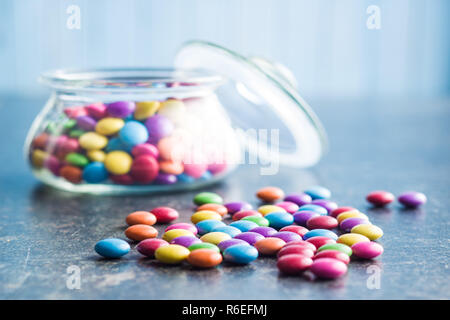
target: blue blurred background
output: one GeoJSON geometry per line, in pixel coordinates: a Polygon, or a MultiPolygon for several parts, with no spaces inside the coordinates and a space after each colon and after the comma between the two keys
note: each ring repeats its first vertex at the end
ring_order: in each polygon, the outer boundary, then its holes
{"type": "Polygon", "coordinates": [[[213,41],[248,55],[258,55],[281,62],[292,70],[299,81],[300,90],[305,97],[349,98],[449,96],[450,92],[450,18],[450,0],[415,1],[411,0],[323,0],[319,1],[277,0],[220,1],[216,0],[179,1],[61,0],[0,0],[0,92],[31,94],[47,92],[35,79],[44,70],[65,67],[120,66],[170,66],[177,50],[184,41],[198,39],[213,41]],[[381,29],[368,30],[366,24],[369,15],[365,10],[371,5],[379,5],[381,16],[381,29]],[[71,5],[78,5],[81,11],[81,28],[71,30],[66,27],[68,17],[67,8],[71,5]]]}

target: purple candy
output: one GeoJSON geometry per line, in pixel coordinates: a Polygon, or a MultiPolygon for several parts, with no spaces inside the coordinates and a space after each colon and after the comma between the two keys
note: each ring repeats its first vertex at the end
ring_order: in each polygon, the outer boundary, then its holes
{"type": "Polygon", "coordinates": [[[342,221],[340,225],[340,229],[346,232],[350,232],[353,227],[360,224],[370,224],[370,223],[367,219],[363,218],[358,218],[354,217],[352,218],[348,218],[342,221]]]}
{"type": "Polygon", "coordinates": [[[172,174],[162,173],[158,173],[158,174],[154,181],[157,184],[161,184],[166,185],[173,184],[177,182],[177,176],[172,174]]]}
{"type": "Polygon", "coordinates": [[[229,214],[233,214],[239,211],[246,210],[250,210],[253,208],[251,204],[244,202],[233,202],[223,205],[226,207],[229,214]]]}
{"type": "Polygon", "coordinates": [[[250,230],[251,232],[255,232],[260,234],[265,237],[269,237],[278,232],[275,229],[271,227],[262,226],[258,226],[260,227],[256,227],[250,230]]]}
{"type": "Polygon", "coordinates": [[[285,197],[284,200],[285,201],[293,202],[299,206],[300,206],[311,203],[312,199],[308,194],[303,193],[300,193],[296,194],[291,194],[285,197]]]}
{"type": "Polygon", "coordinates": [[[299,240],[302,240],[302,238],[299,234],[289,231],[280,231],[270,236],[272,237],[276,237],[281,239],[285,241],[286,243],[299,240]]]}
{"type": "Polygon", "coordinates": [[[311,204],[318,205],[326,209],[327,209],[328,213],[329,213],[335,209],[338,208],[338,204],[332,201],[323,199],[316,199],[311,202],[311,204]]]}
{"type": "Polygon", "coordinates": [[[244,232],[239,234],[234,237],[234,239],[240,239],[245,241],[251,245],[253,245],[258,241],[264,239],[265,237],[258,233],[249,231],[248,232],[244,232]]]}
{"type": "Polygon", "coordinates": [[[167,117],[160,115],[154,115],[146,120],[145,125],[147,127],[149,134],[149,141],[156,142],[160,139],[164,137],[168,136],[173,132],[174,128],[173,124],[167,117]]]}
{"type": "Polygon", "coordinates": [[[126,101],[119,101],[107,104],[107,113],[111,116],[113,117],[124,118],[128,116],[134,112],[135,108],[135,104],[134,102],[126,101]]]}
{"type": "Polygon", "coordinates": [[[402,194],[398,197],[398,201],[403,205],[406,207],[411,208],[415,208],[426,203],[427,201],[427,197],[422,193],[413,191],[409,191],[402,194]]]}
{"type": "Polygon", "coordinates": [[[193,244],[202,242],[199,238],[192,236],[187,235],[185,236],[180,236],[173,239],[170,243],[171,244],[177,244],[186,247],[186,248],[193,244]]]}
{"type": "Polygon", "coordinates": [[[77,124],[78,127],[83,130],[88,131],[94,131],[97,123],[97,121],[93,118],[89,116],[80,116],[76,118],[77,124]]]}
{"type": "Polygon", "coordinates": [[[317,212],[309,211],[304,210],[306,211],[300,211],[296,213],[293,215],[294,219],[294,222],[301,226],[307,227],[306,226],[306,224],[309,219],[316,216],[320,216],[319,215],[317,212]]]}
{"type": "Polygon", "coordinates": [[[221,251],[225,251],[225,249],[234,245],[245,244],[249,245],[247,244],[249,243],[241,239],[232,238],[234,239],[231,239],[225,240],[219,243],[218,246],[221,251]]]}

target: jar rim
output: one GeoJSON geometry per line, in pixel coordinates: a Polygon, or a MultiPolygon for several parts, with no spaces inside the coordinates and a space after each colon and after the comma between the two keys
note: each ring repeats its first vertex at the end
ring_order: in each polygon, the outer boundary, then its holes
{"type": "Polygon", "coordinates": [[[225,80],[222,76],[200,69],[159,68],[143,67],[114,67],[114,68],[58,69],[45,72],[40,75],[39,82],[55,89],[67,91],[101,91],[108,90],[128,92],[175,92],[196,90],[207,87],[216,87],[222,84],[225,80]]]}

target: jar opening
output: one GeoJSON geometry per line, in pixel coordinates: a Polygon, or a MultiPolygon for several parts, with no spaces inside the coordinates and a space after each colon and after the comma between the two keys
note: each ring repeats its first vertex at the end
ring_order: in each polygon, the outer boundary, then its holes
{"type": "Polygon", "coordinates": [[[96,91],[100,90],[160,92],[164,91],[169,92],[188,91],[205,87],[216,87],[223,83],[222,77],[200,69],[190,70],[185,69],[163,68],[128,68],[123,68],[78,69],[62,69],[46,72],[40,76],[39,81],[55,89],[67,91],[96,91]]]}

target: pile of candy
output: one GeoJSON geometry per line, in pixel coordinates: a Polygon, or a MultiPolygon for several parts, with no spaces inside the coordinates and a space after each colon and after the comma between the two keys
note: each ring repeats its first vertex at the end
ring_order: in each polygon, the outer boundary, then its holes
{"type": "MultiPolygon", "coordinates": [[[[257,197],[265,203],[255,211],[248,202],[232,202],[223,204],[223,200],[218,194],[207,192],[198,193],[193,200],[198,207],[191,217],[191,223],[175,223],[168,226],[160,239],[156,238],[159,232],[152,226],[156,223],[170,223],[179,217],[178,212],[172,208],[161,207],[148,211],[138,211],[128,215],[126,221],[129,226],[125,231],[126,237],[134,241],[139,241],[135,249],[141,254],[165,264],[179,264],[185,261],[196,267],[209,268],[217,266],[224,260],[232,263],[244,265],[253,261],[261,255],[277,257],[277,267],[281,273],[295,275],[301,274],[308,269],[318,278],[333,279],[346,274],[351,255],[363,259],[373,259],[383,253],[383,247],[375,241],[383,236],[383,230],[369,222],[369,217],[352,207],[340,207],[334,202],[330,200],[331,194],[328,189],[321,187],[312,187],[301,193],[284,196],[284,191],[275,187],[266,187],[257,191],[257,197]],[[230,214],[232,222],[227,225],[223,221],[230,214]],[[330,229],[340,228],[340,236],[330,229]]],[[[95,249],[98,254],[108,258],[119,258],[130,251],[130,246],[126,241],[118,239],[105,239],[96,244],[95,249]]],[[[399,201],[407,207],[417,206],[424,203],[425,195],[418,193],[410,192],[399,197],[399,201]]],[[[368,201],[372,203],[373,193],[368,196],[368,201]]]]}
{"type": "Polygon", "coordinates": [[[100,103],[65,108],[61,119],[48,122],[45,130],[36,136],[31,143],[30,158],[33,169],[45,169],[55,177],[60,177],[74,184],[85,183],[91,184],[104,183],[131,185],[190,183],[200,179],[208,179],[227,170],[227,160],[223,140],[226,136],[228,127],[215,101],[210,98],[190,98],[182,100],[171,98],[164,101],[118,101],[106,104],[100,103]],[[200,140],[204,140],[206,135],[209,139],[204,149],[197,148],[200,140]],[[212,134],[218,132],[224,136],[212,134]]]}

